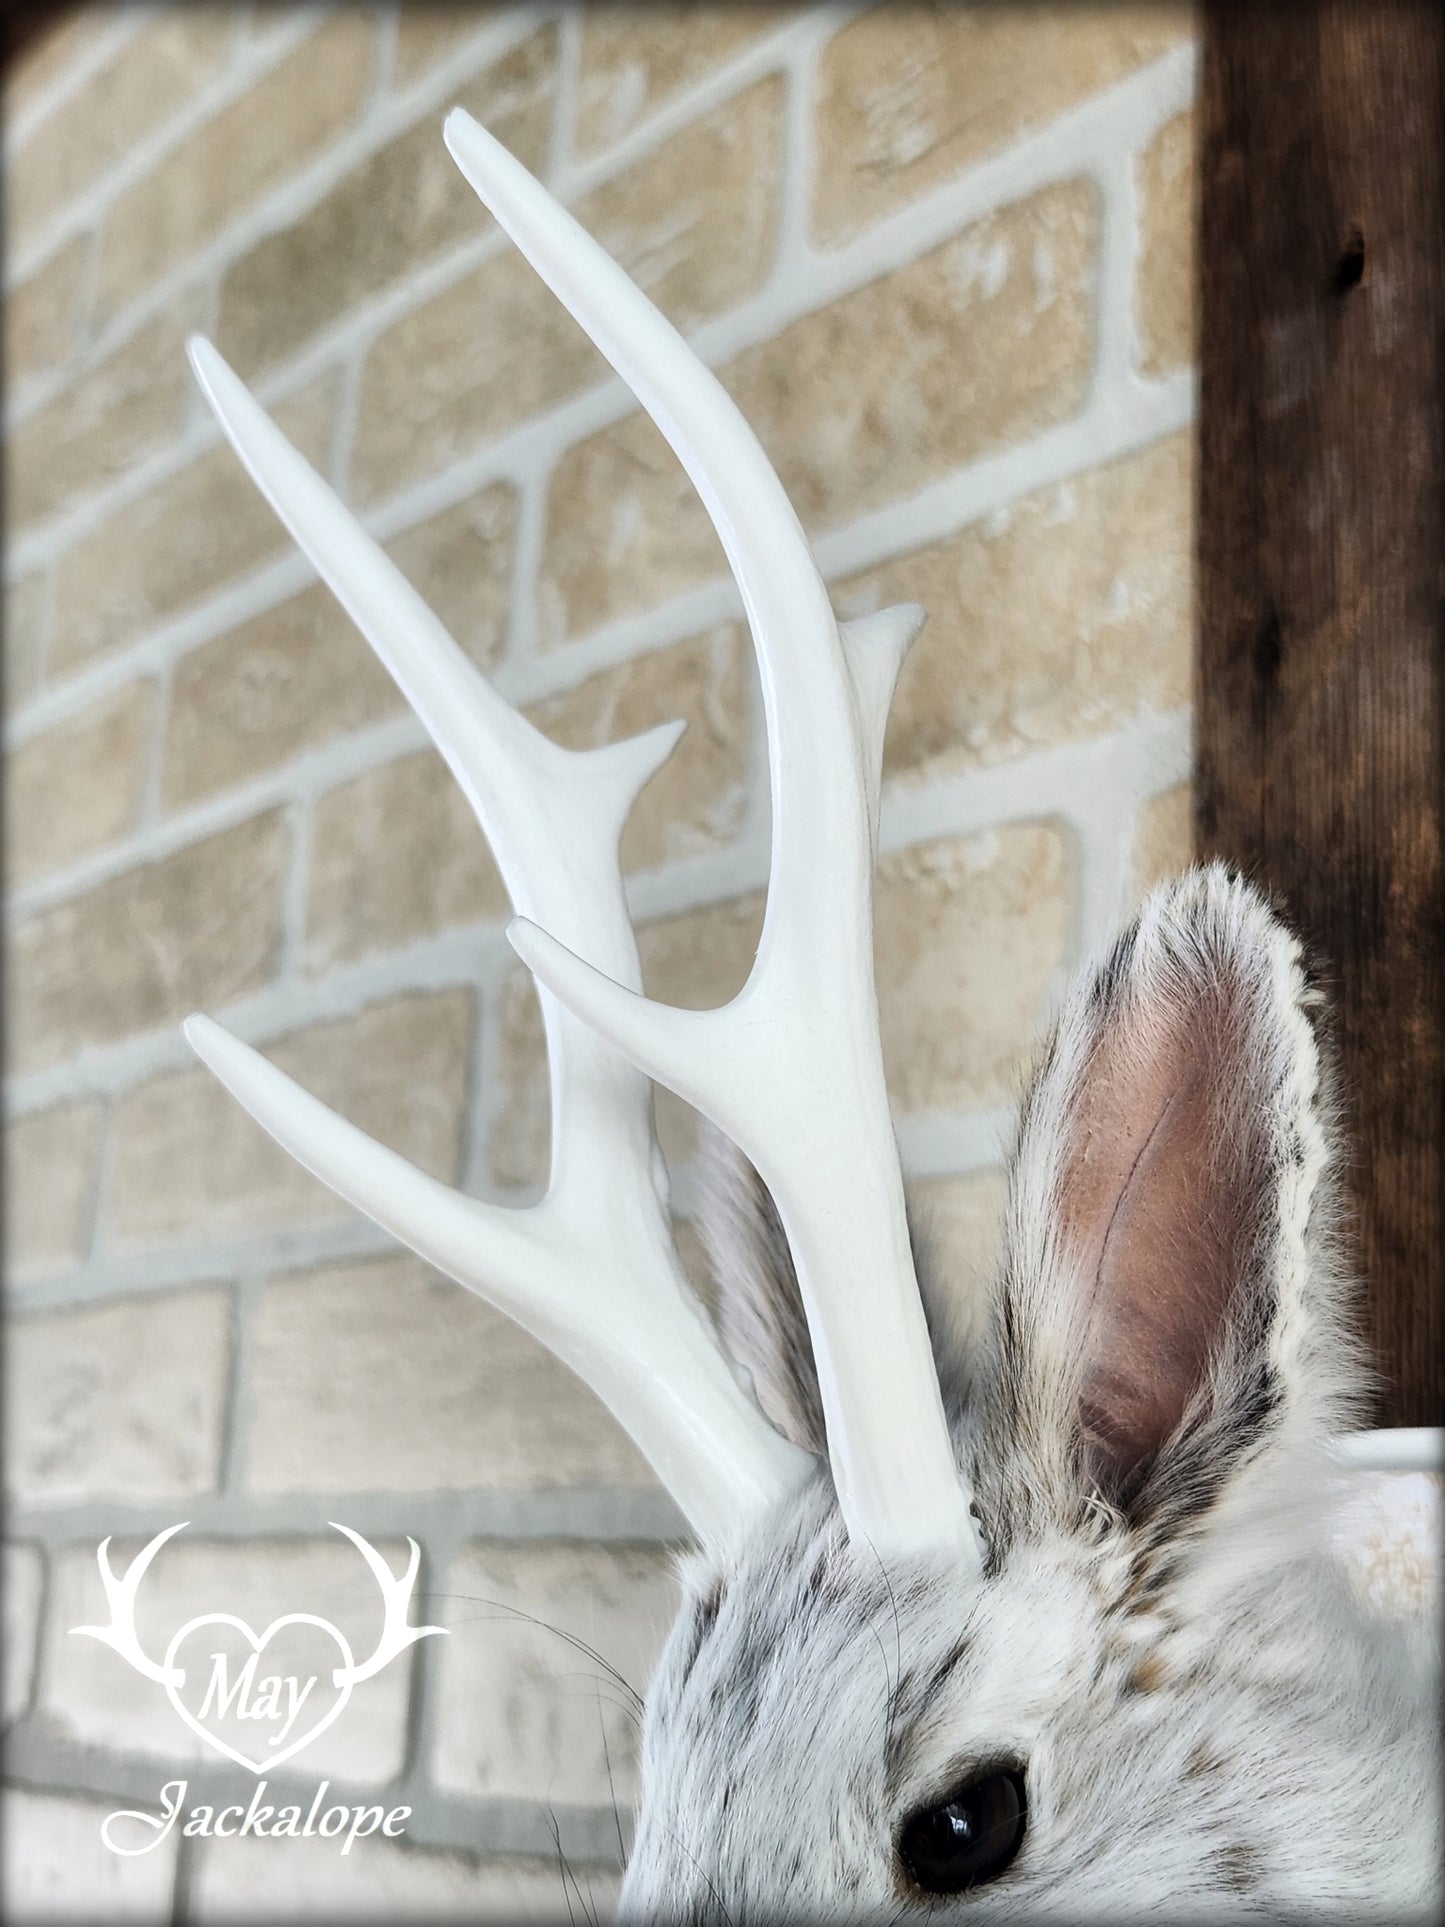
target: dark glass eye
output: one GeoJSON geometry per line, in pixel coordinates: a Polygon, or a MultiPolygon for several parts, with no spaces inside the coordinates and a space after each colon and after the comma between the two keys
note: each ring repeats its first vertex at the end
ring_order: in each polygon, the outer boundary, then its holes
{"type": "Polygon", "coordinates": [[[993,1879],[1006,1868],[1018,1852],[1026,1830],[1027,1811],[1023,1775],[1015,1770],[995,1770],[960,1785],[941,1803],[916,1813],[906,1822],[898,1841],[898,1854],[912,1883],[929,1894],[955,1894],[993,1879]]]}

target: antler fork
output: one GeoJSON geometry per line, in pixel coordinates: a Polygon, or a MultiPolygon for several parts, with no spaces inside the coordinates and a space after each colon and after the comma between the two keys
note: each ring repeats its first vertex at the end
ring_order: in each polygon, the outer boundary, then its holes
{"type": "MultiPolygon", "coordinates": [[[[629,1431],[699,1533],[711,1538],[737,1517],[769,1504],[807,1473],[812,1462],[772,1431],[738,1383],[685,1279],[655,1177],[648,1082],[544,993],[552,1101],[552,1175],[543,1200],[522,1210],[481,1203],[423,1174],[329,1110],[264,1058],[204,1016],[189,1018],[185,1034],[203,1060],[263,1127],[325,1183],[440,1269],[511,1315],[590,1383],[629,1431]]],[[[393,564],[274,425],[208,341],[190,343],[191,361],[219,421],[254,480],[407,696],[471,802],[516,906],[560,927],[621,980],[640,984],[640,968],[617,865],[620,830],[637,792],[671,752],[681,730],[675,723],[601,750],[569,752],[548,741],[498,695],[393,564]]]]}
{"type": "Polygon", "coordinates": [[[884,726],[898,668],[924,617],[912,604],[839,627],[794,509],[754,435],[719,382],[602,248],[468,114],[454,109],[444,131],[453,155],[482,200],[655,419],[708,508],[739,586],[757,650],[767,723],[773,807],[771,868],[765,920],[753,971],[735,1000],[715,1012],[682,1011],[651,1002],[527,919],[508,933],[539,980],[635,1063],[709,1116],[748,1153],[775,1197],[799,1276],[821,1388],[833,1477],[849,1532],[887,1551],[953,1542],[979,1556],[965,1488],[955,1466],[916,1282],[882,1062],[872,961],[872,895],[884,726]]]}
{"type": "Polygon", "coordinates": [[[645,1070],[706,1112],[751,1155],[776,1197],[799,1273],[822,1390],[833,1475],[849,1533],[886,1552],[947,1543],[978,1559],[967,1490],[955,1466],[917,1290],[884,1082],[872,972],[871,906],[884,719],[902,654],[922,621],[917,608],[894,609],[839,629],[795,514],[756,440],[715,378],[610,258],[492,138],[459,110],[447,119],[447,145],[482,199],[641,400],[681,459],[719,531],[751,623],[765,696],[774,805],[772,869],[759,955],[744,991],[719,1012],[682,1012],[646,1002],[616,860],[619,830],[637,792],[676,742],[676,725],[600,751],[564,753],[504,704],[390,562],[262,412],[209,344],[193,342],[192,361],[219,419],[253,477],[408,696],[474,806],[520,917],[508,934],[542,986],[553,1094],[552,1178],[542,1203],[520,1213],[482,1205],[418,1173],[309,1097],[273,1066],[203,1017],[186,1025],[193,1046],[264,1127],[326,1183],[451,1275],[508,1311],[591,1383],[627,1428],[705,1538],[792,1487],[811,1463],[772,1432],[740,1388],[685,1284],[656,1183],[645,1070]]]}

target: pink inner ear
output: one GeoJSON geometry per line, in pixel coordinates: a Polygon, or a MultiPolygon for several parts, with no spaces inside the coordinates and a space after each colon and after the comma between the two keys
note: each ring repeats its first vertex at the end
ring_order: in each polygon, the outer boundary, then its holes
{"type": "Polygon", "coordinates": [[[1093,1473],[1107,1490],[1129,1491],[1178,1428],[1222,1344],[1235,1291],[1248,1268],[1258,1229],[1260,1200],[1269,1182],[1261,1130],[1261,1106],[1246,1088],[1259,1079],[1244,1042],[1247,1028],[1222,985],[1207,986],[1190,1008],[1157,998],[1146,1012],[1112,1013],[1092,1050],[1074,1105],[1062,1198],[1063,1223],[1081,1270],[1084,1360],[1080,1412],[1093,1473]]]}

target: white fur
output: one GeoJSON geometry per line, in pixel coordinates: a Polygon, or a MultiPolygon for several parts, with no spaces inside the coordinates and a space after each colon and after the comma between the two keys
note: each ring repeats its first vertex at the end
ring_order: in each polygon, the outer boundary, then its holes
{"type": "MultiPolygon", "coordinates": [[[[1165,1493],[1148,1528],[1081,1483],[1068,1440],[1078,1388],[1074,1278],[1057,1204],[1074,1094],[1103,1014],[1090,973],[1072,992],[1026,1113],[1014,1165],[1005,1253],[983,1360],[939,1359],[942,1380],[957,1385],[954,1438],[961,1465],[974,1473],[993,1558],[982,1580],[946,1555],[882,1562],[846,1541],[826,1473],[733,1547],[697,1556],[685,1570],[685,1604],[651,1689],[645,1728],[642,1810],[622,1907],[627,1920],[735,1923],[783,1920],[1220,1918],[1426,1920],[1438,1909],[1441,1842],[1434,1626],[1371,1614],[1331,1544],[1346,1484],[1324,1453],[1326,1437],[1357,1416],[1364,1385],[1333,1235],[1331,1123],[1298,948],[1256,895],[1218,867],[1195,872],[1148,903],[1127,945],[1120,1005],[1142,1011],[1223,971],[1255,1002],[1241,1084],[1269,1114],[1273,1241],[1259,1272],[1274,1305],[1267,1342],[1274,1397],[1258,1425],[1209,1435],[1228,1464],[1200,1512],[1174,1517],[1165,1493]],[[901,1825],[980,1764],[1003,1756],[1025,1763],[1030,1819],[1020,1855],[997,1881],[946,1901],[912,1892],[894,1851],[901,1825]],[[998,1436],[1003,1411],[1018,1415],[1028,1436],[998,1436]],[[1016,1339],[1000,1333],[999,1306],[1011,1295],[1016,1339]]],[[[1240,1389],[1221,1368],[1208,1389],[1225,1413],[1240,1389]]]]}

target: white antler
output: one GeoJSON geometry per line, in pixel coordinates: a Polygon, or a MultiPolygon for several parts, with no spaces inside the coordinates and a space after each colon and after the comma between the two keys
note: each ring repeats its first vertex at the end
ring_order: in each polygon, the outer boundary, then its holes
{"type": "Polygon", "coordinates": [[[616,264],[492,137],[459,109],[445,123],[448,146],[481,199],[642,402],[680,458],[716,526],[742,594],[758,656],[767,718],[773,803],[771,875],[763,930],[751,978],[729,1006],[703,1013],[655,1005],[547,918],[515,922],[511,941],[542,983],[636,1064],[713,1118],[750,1156],[775,1197],[800,1279],[821,1388],[835,1485],[850,1535],[894,1552],[948,1543],[980,1557],[966,1490],[954,1461],[915,1276],[881,1057],[872,961],[872,894],[884,720],[902,654],[922,621],[918,609],[895,609],[839,630],[801,527],[766,456],[724,389],[616,264]]]}
{"type": "Polygon", "coordinates": [[[158,1533],[133,1559],[123,1578],[116,1577],[109,1563],[108,1551],[111,1541],[109,1536],[98,1546],[97,1559],[111,1621],[107,1626],[80,1626],[69,1629],[71,1634],[93,1637],[117,1651],[135,1670],[156,1683],[180,1682],[184,1672],[154,1662],[141,1650],[134,1622],[135,1600],[141,1580],[161,1547],[189,1522],[181,1522],[158,1533]]]}
{"type": "MultiPolygon", "coordinates": [[[[774,1432],[740,1385],[686,1282],[655,1173],[650,1090],[646,1079],[544,993],[552,1098],[552,1163],[548,1191],[539,1205],[517,1210],[482,1204],[426,1176],[328,1110],[262,1057],[205,1017],[191,1017],[185,1032],[199,1055],[268,1132],[324,1182],[443,1271],[511,1315],[591,1385],[632,1436],[701,1536],[712,1539],[748,1513],[767,1507],[806,1476],[814,1462],[774,1432]]],[[[617,861],[621,827],[638,791],[671,752],[681,728],[675,724],[600,750],[569,753],[547,740],[500,698],[387,557],[273,424],[208,342],[192,341],[192,363],[224,430],[257,484],[407,696],[474,807],[517,910],[542,919],[619,980],[638,987],[642,978],[617,861]]]]}
{"type": "Polygon", "coordinates": [[[353,1685],[373,1677],[409,1645],[426,1637],[446,1634],[447,1629],[435,1626],[412,1627],[406,1621],[419,1564],[419,1546],[409,1537],[410,1556],[406,1569],[399,1579],[393,1575],[384,1557],[355,1530],[333,1521],[332,1526],[349,1538],[364,1557],[382,1593],[384,1610],[383,1628],[372,1656],[362,1664],[337,1670],[336,1682],[339,1686],[346,1679],[353,1685]]]}

